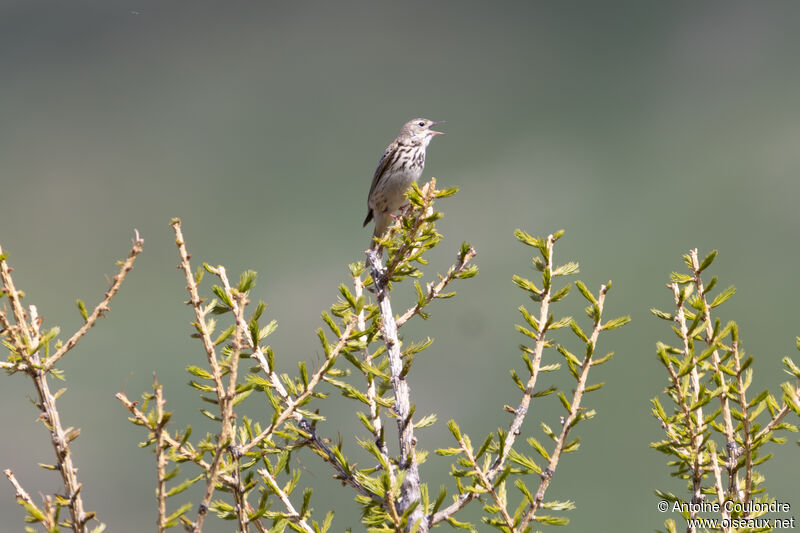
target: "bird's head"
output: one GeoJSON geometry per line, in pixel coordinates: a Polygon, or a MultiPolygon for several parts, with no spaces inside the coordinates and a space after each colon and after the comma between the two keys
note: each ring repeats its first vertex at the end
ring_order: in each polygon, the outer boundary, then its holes
{"type": "Polygon", "coordinates": [[[401,130],[399,137],[408,137],[418,142],[422,142],[427,145],[434,136],[445,134],[442,132],[436,131],[431,128],[434,126],[442,123],[445,121],[434,121],[424,118],[415,118],[406,123],[401,130]]]}

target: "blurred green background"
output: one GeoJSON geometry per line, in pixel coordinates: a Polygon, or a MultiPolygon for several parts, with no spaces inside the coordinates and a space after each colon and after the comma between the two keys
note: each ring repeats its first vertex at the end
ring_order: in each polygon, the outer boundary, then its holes
{"type": "MultiPolygon", "coordinates": [[[[270,304],[265,316],[281,324],[271,339],[282,369],[295,369],[297,360],[319,362],[318,313],[336,299],[348,263],[362,259],[371,230],[362,229],[367,190],[379,156],[405,120],[419,115],[448,122],[429,150],[425,175],[462,191],[439,205],[446,215],[439,226],[446,240],[431,256],[428,278],[446,269],[463,239],[477,247],[480,276],[457,284],[458,299],[435,303],[431,320],[407,326],[406,341],[436,337],[433,347],[419,357],[410,375],[418,414],[439,413],[439,424],[420,433],[421,448],[452,445],[444,421],[455,417],[475,441],[508,422],[502,406],[517,400],[507,369],[520,368],[517,306],[531,303],[510,281],[513,272],[531,276],[529,250],[511,236],[516,227],[541,236],[564,227],[556,258],[581,262],[581,276],[593,289],[613,278],[607,316],[631,314],[633,324],[601,337],[600,351],[615,350],[617,357],[592,375],[607,386],[585,400],[599,415],[577,429],[583,446],[562,460],[547,498],[575,500],[569,531],[651,531],[677,515],[658,513],[654,488],[685,492],[683,484],[671,479],[663,457],[647,447],[662,434],[648,407],[667,382],[654,352],[657,340],[672,340],[669,325],[649,315],[649,307],[672,308],[666,285],[671,270],[684,270],[681,255],[693,247],[721,252],[711,272],[739,290],[720,317],[739,321],[745,349],[756,356],[755,389],[779,388],[782,356],[794,352],[794,336],[800,333],[797,310],[800,143],[799,3],[791,2],[365,2],[49,1],[3,0],[0,5],[0,241],[16,270],[15,281],[49,323],[70,334],[81,323],[74,299],[97,303],[137,227],[146,240],[144,251],[108,315],[61,364],[70,388],[59,404],[64,424],[84,430],[73,446],[86,504],[115,532],[151,531],[155,520],[153,456],[135,446],[145,435],[130,424],[114,392],[137,398],[157,372],[177,424],[203,425],[184,367],[204,362],[200,344],[189,338],[191,316],[168,220],[179,215],[195,262],[225,263],[233,276],[250,267],[261,274],[253,296],[270,304]]],[[[47,436],[25,396],[34,394],[26,377],[2,377],[0,460],[32,494],[59,490],[59,477],[34,465],[54,461],[47,436]]],[[[299,457],[319,517],[335,508],[334,530],[361,529],[352,492],[333,483],[328,467],[305,450],[299,457]]],[[[800,508],[795,438],[763,468],[770,495],[800,508]]],[[[350,403],[337,399],[324,409],[328,437],[360,431],[350,403]]],[[[21,531],[23,514],[5,480],[0,487],[0,531],[21,531]]],[[[555,401],[536,401],[524,432],[540,437],[539,420],[557,426],[560,409],[555,401]]],[[[432,457],[422,468],[426,482],[451,486],[446,459],[432,457]]],[[[561,311],[581,315],[579,297],[572,295],[561,311]]],[[[398,302],[410,301],[411,286],[399,286],[398,302]]],[[[233,530],[214,517],[207,531],[233,530]]],[[[265,412],[260,400],[251,400],[250,415],[265,412]]]]}

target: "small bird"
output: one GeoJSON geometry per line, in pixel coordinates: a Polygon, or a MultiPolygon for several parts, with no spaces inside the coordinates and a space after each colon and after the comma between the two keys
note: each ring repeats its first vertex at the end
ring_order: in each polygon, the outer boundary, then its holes
{"type": "MultiPolygon", "coordinates": [[[[373,237],[381,237],[390,225],[393,214],[404,202],[405,193],[412,183],[417,181],[423,172],[427,147],[434,136],[444,134],[430,128],[444,121],[435,122],[424,118],[416,118],[404,124],[396,138],[386,149],[374,174],[367,201],[368,205],[368,212],[363,224],[365,227],[373,218],[375,222],[373,237]]],[[[374,239],[371,246],[376,246],[374,239]]]]}

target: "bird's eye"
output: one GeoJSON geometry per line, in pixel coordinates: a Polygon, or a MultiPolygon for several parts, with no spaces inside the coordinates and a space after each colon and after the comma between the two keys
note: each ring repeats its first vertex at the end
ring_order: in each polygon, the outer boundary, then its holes
{"type": "Polygon", "coordinates": [[[425,126],[425,122],[423,121],[421,121],[417,124],[421,127],[424,127],[425,126]]]}

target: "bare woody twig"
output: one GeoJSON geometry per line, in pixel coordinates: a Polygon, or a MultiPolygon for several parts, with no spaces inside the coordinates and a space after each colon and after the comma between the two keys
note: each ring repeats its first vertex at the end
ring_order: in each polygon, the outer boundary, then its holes
{"type": "Polygon", "coordinates": [[[64,429],[56,405],[56,398],[50,391],[46,376],[57,361],[76,345],[80,339],[109,308],[110,301],[118,291],[128,272],[132,270],[135,259],[142,250],[143,241],[137,230],[129,256],[121,264],[119,272],[114,276],[112,285],[81,328],[63,345],[54,354],[43,361],[40,354],[42,339],[40,328],[41,322],[35,305],[30,305],[30,316],[26,314],[21,302],[20,294],[14,284],[9,267],[0,248],[0,278],[3,284],[3,292],[8,296],[16,323],[12,326],[3,313],[2,321],[4,329],[9,329],[10,338],[15,350],[25,362],[25,367],[20,366],[32,379],[38,398],[37,406],[42,412],[41,418],[50,432],[51,440],[57,459],[57,468],[61,475],[65,491],[65,497],[71,517],[70,526],[74,531],[82,533],[86,531],[86,523],[96,515],[85,511],[80,493],[82,487],[77,478],[77,469],[73,463],[69,443],[80,435],[80,430],[70,428],[64,429]]]}
{"type": "MultiPolygon", "coordinates": [[[[3,472],[15,490],[17,498],[30,508],[33,509],[38,509],[38,508],[30,496],[16,479],[13,473],[10,469],[5,469],[3,472]]],[[[52,513],[50,509],[45,509],[45,512],[40,513],[44,517],[43,524],[48,531],[56,529],[57,525],[54,513],[52,513]]]]}
{"type": "Polygon", "coordinates": [[[303,402],[313,394],[314,390],[331,367],[336,358],[345,346],[355,327],[357,317],[353,316],[343,331],[337,343],[326,356],[326,358],[321,367],[312,375],[307,386],[302,393],[293,398],[287,395],[286,407],[268,427],[242,447],[242,453],[247,453],[273,434],[277,428],[291,418],[293,418],[299,422],[303,420],[302,415],[296,411],[303,402]]]}
{"type": "Polygon", "coordinates": [[[232,410],[236,384],[239,357],[241,352],[241,338],[246,335],[246,328],[242,329],[240,317],[244,295],[234,295],[228,282],[224,267],[218,267],[213,271],[222,280],[226,293],[233,303],[234,299],[239,303],[234,310],[236,318],[236,327],[233,340],[234,348],[229,367],[229,381],[227,389],[222,380],[222,372],[211,336],[211,332],[205,316],[211,310],[203,306],[191,267],[190,258],[181,229],[180,219],[174,219],[171,224],[174,230],[181,261],[179,268],[184,271],[190,298],[190,304],[194,311],[196,319],[195,325],[200,335],[211,371],[220,410],[221,431],[213,459],[206,473],[206,489],[198,510],[197,518],[194,522],[194,531],[199,533],[202,529],[207,512],[218,480],[220,465],[227,446],[233,434],[232,410]]]}
{"type": "MultiPolygon", "coordinates": [[[[77,469],[73,463],[69,443],[78,436],[79,431],[63,428],[56,405],[56,398],[51,394],[45,373],[41,371],[34,371],[32,376],[38,397],[38,405],[42,412],[42,417],[46,426],[50,430],[51,440],[57,459],[57,466],[62,478],[72,518],[72,527],[75,532],[82,532],[86,531],[85,523],[93,516],[88,516],[84,509],[82,498],[80,492],[82,487],[77,478],[77,469]]],[[[35,319],[36,307],[31,305],[34,346],[39,344],[40,334],[35,319]]]]}
{"type": "Polygon", "coordinates": [[[280,487],[275,479],[269,472],[267,469],[259,469],[258,472],[267,482],[272,490],[280,499],[289,513],[289,519],[301,528],[308,533],[314,533],[314,531],[306,521],[302,517],[295,508],[284,491],[280,487]]]}
{"type": "Polygon", "coordinates": [[[186,287],[190,295],[189,305],[191,305],[195,313],[196,321],[195,325],[199,332],[212,373],[217,394],[221,394],[224,389],[222,377],[213,342],[210,336],[210,331],[206,322],[206,315],[208,311],[202,306],[203,302],[199,295],[197,284],[191,269],[190,258],[181,229],[181,219],[173,219],[172,224],[176,237],[176,244],[178,248],[181,262],[178,268],[183,270],[187,283],[186,287]]]}
{"type": "MultiPolygon", "coordinates": [[[[758,441],[764,438],[775,429],[775,428],[792,409],[784,402],[781,407],[772,418],[756,435],[753,439],[754,442],[758,441]]],[[[793,394],[795,404],[800,404],[800,385],[794,387],[793,394]]]]}
{"type": "Polygon", "coordinates": [[[157,476],[156,496],[157,502],[157,527],[159,533],[164,533],[167,528],[166,524],[167,520],[166,507],[166,475],[167,461],[166,454],[167,446],[165,440],[165,426],[167,421],[164,410],[165,402],[163,394],[163,387],[159,385],[154,375],[155,404],[156,408],[155,435],[156,441],[155,445],[157,476]]]}
{"type": "MultiPolygon", "coordinates": [[[[165,427],[161,429],[160,436],[162,444],[162,449],[165,451],[169,449],[176,457],[175,462],[189,461],[200,467],[204,472],[208,472],[212,468],[210,464],[202,459],[204,452],[188,448],[178,440],[171,436],[165,427]]],[[[134,416],[130,419],[136,424],[147,428],[151,431],[154,438],[158,438],[156,435],[158,421],[153,425],[146,415],[136,406],[136,402],[130,401],[124,393],[117,393],[116,396],[129,411],[134,416]]],[[[237,479],[231,474],[222,474],[219,479],[227,485],[233,487],[238,485],[237,479]]],[[[259,520],[253,522],[260,531],[265,531],[264,527],[259,520]]],[[[254,512],[251,506],[245,502],[245,509],[248,514],[254,512]]]]}
{"type": "MultiPolygon", "coordinates": [[[[299,422],[303,416],[295,411],[311,394],[349,339],[356,322],[356,317],[352,318],[320,369],[312,376],[306,389],[297,398],[292,398],[280,382],[279,376],[270,368],[260,349],[252,340],[249,335],[244,334],[242,337],[249,348],[253,350],[253,354],[283,399],[286,407],[274,422],[257,436],[242,447],[242,454],[247,453],[273,434],[279,426],[291,418],[299,422]]],[[[205,315],[190,264],[190,254],[187,252],[179,218],[172,222],[181,259],[180,269],[184,271],[191,298],[191,304],[195,311],[199,325],[202,330],[201,337],[212,368],[212,374],[220,376],[214,348],[205,319],[205,315]]],[[[241,307],[238,303],[225,276],[226,292],[234,305],[234,313],[238,330],[246,332],[247,328],[241,307]]],[[[220,377],[215,377],[215,385],[218,390],[225,390],[220,377]]],[[[213,270],[219,277],[220,273],[219,268],[213,270]]]]}
{"type": "MultiPolygon", "coordinates": [[[[491,467],[486,474],[487,481],[491,483],[502,470],[509,454],[518,436],[531,402],[539,373],[543,351],[547,343],[545,337],[548,321],[550,301],[552,295],[551,287],[542,290],[536,343],[531,355],[532,371],[527,383],[519,405],[514,411],[514,417],[510,423],[506,436],[504,447],[500,451],[491,467]]],[[[447,519],[464,507],[478,495],[473,492],[464,492],[452,504],[432,515],[429,519],[431,526],[447,519]]],[[[553,261],[553,248],[556,238],[552,234],[547,237],[546,245],[548,252],[544,268],[552,273],[553,261]]]]}
{"type": "MultiPolygon", "coordinates": [[[[11,274],[11,270],[6,261],[6,256],[0,246],[0,279],[3,283],[3,287],[2,291],[6,294],[10,302],[13,315],[17,326],[22,334],[22,340],[26,347],[31,345],[31,336],[24,308],[21,302],[20,294],[14,284],[11,274]]],[[[24,349],[20,356],[25,357],[24,349]]],[[[4,325],[4,329],[10,329],[9,326],[4,325]]]]}
{"type": "MultiPolygon", "coordinates": [[[[703,408],[698,402],[700,387],[696,355],[692,348],[683,305],[686,295],[682,292],[678,283],[671,283],[671,288],[676,306],[676,313],[675,318],[683,344],[684,357],[693,357],[690,375],[691,385],[690,389],[691,397],[688,399],[692,405],[698,405],[694,410],[694,416],[696,423],[692,421],[693,417],[688,411],[689,405],[684,406],[687,416],[687,423],[690,427],[693,463],[692,468],[692,503],[698,503],[703,500],[702,491],[703,468],[701,464],[701,454],[703,438],[703,408]]],[[[676,386],[680,391],[680,384],[676,373],[674,380],[676,386]]],[[[697,518],[697,512],[692,509],[692,518],[697,518]]],[[[685,403],[686,399],[681,403],[685,403]]]]}
{"type": "MultiPolygon", "coordinates": [[[[233,350],[228,367],[229,375],[229,381],[227,389],[223,386],[216,389],[217,399],[220,410],[221,430],[210,469],[207,473],[206,490],[198,510],[198,516],[195,522],[195,532],[199,533],[202,529],[203,523],[217,484],[221,465],[225,451],[232,444],[232,440],[235,436],[233,417],[233,407],[240,354],[242,349],[241,342],[242,337],[247,332],[242,330],[240,316],[243,311],[244,294],[232,294],[231,288],[228,282],[224,267],[220,266],[215,270],[223,283],[226,293],[232,301],[236,301],[234,312],[236,319],[236,326],[233,338],[233,350]]],[[[219,371],[219,367],[214,372],[214,379],[222,384],[222,376],[215,373],[219,371]]],[[[235,491],[238,485],[233,487],[235,491]]]]}
{"type": "Polygon", "coordinates": [[[388,284],[387,271],[383,266],[381,257],[376,250],[370,249],[366,253],[375,287],[375,293],[382,319],[381,330],[386,347],[391,374],[391,383],[395,397],[394,409],[396,414],[399,435],[400,455],[399,468],[406,472],[401,487],[398,510],[402,514],[413,505],[417,505],[409,518],[406,530],[410,531],[417,527],[420,533],[428,532],[429,527],[419,503],[421,498],[419,470],[415,452],[416,441],[413,426],[410,393],[410,389],[404,375],[396,323],[387,289],[388,284]]]}
{"type": "MultiPolygon", "coordinates": [[[[742,416],[743,443],[742,452],[745,456],[745,478],[744,493],[741,501],[749,502],[752,491],[753,453],[752,445],[753,443],[751,430],[749,408],[746,397],[746,388],[741,365],[738,340],[734,340],[731,353],[734,361],[734,367],[737,377],[738,398],[742,416]]],[[[734,440],[733,446],[727,445],[727,451],[730,456],[729,463],[737,464],[736,455],[735,451],[737,448],[734,440]]],[[[751,513],[746,510],[743,516],[748,517],[751,513]]],[[[738,477],[738,472],[733,474],[738,477]]]]}
{"type": "MultiPolygon", "coordinates": [[[[748,391],[752,377],[752,356],[746,356],[741,349],[737,324],[731,321],[722,329],[718,318],[712,322],[712,311],[736,292],[733,286],[720,293],[711,302],[708,296],[717,278],[705,285],[701,275],[715,259],[717,252],[713,251],[700,261],[697,249],[692,249],[684,257],[691,275],[673,273],[670,288],[673,294],[676,310],[674,315],[652,309],[656,316],[674,323],[673,329],[681,340],[677,348],[659,342],[657,353],[669,376],[670,385],[666,390],[676,407],[672,416],[668,416],[657,399],[653,399],[654,413],[666,431],[668,440],[652,443],[654,448],[678,459],[669,463],[677,468],[674,475],[686,478],[690,482],[691,503],[702,502],[710,494],[714,494],[718,502],[729,500],[748,502],[759,489],[762,478],[752,468],[770,456],[757,460],[758,450],[778,429],[797,430],[794,425],[780,423],[789,410],[797,411],[798,385],[783,384],[784,402],[779,409],[774,399],[766,390],[748,402],[748,391]],[[709,415],[704,413],[703,406],[715,397],[719,397],[720,407],[709,415]],[[755,422],[763,408],[769,408],[771,417],[763,427],[755,422]],[[719,449],[713,438],[712,428],[724,438],[724,449],[719,449]],[[711,485],[702,486],[707,476],[711,478],[711,485]],[[696,344],[700,342],[707,346],[703,351],[696,344]],[[700,381],[706,373],[706,385],[700,381]]],[[[794,363],[785,358],[790,373],[796,376],[800,373],[794,363]]],[[[688,510],[687,519],[697,518],[697,506],[688,510]]],[[[731,518],[728,508],[721,510],[722,519],[731,518]]],[[[690,519],[687,523],[686,533],[696,530],[690,519]]],[[[752,512],[745,508],[741,518],[750,518],[752,512]]],[[[730,527],[723,525],[723,531],[733,531],[730,527]]]]}
{"type": "MultiPolygon", "coordinates": [[[[365,487],[340,461],[337,456],[317,434],[313,426],[304,420],[300,424],[300,428],[310,434],[309,441],[312,446],[312,450],[320,456],[323,460],[331,465],[337,473],[334,477],[349,485],[360,494],[382,504],[384,501],[379,495],[365,487]]],[[[393,505],[390,501],[389,505],[393,505]]]]}
{"type": "Polygon", "coordinates": [[[235,304],[233,309],[235,318],[235,331],[233,339],[233,351],[230,358],[228,387],[223,396],[218,395],[220,405],[225,407],[222,413],[223,433],[220,437],[218,453],[222,453],[223,446],[227,446],[234,466],[233,475],[235,483],[232,487],[236,514],[240,532],[247,532],[248,527],[246,494],[241,479],[241,449],[234,441],[235,437],[233,417],[233,407],[235,396],[240,356],[242,351],[242,337],[248,337],[244,317],[244,309],[246,302],[246,295],[242,293],[234,293],[231,287],[224,268],[220,265],[216,270],[219,277],[223,284],[223,288],[235,304]]]}
{"type": "MultiPolygon", "coordinates": [[[[169,448],[182,460],[191,461],[205,471],[210,468],[210,464],[202,459],[203,453],[191,450],[186,447],[181,445],[180,441],[171,436],[165,428],[161,435],[166,449],[169,448]]],[[[145,414],[137,406],[137,402],[131,401],[125,394],[120,392],[115,395],[115,396],[133,416],[131,419],[135,424],[145,427],[155,432],[155,428],[151,427],[150,422],[145,414]]]]}
{"type": "Polygon", "coordinates": [[[514,526],[514,521],[507,511],[505,503],[496,490],[494,485],[487,474],[478,464],[470,446],[460,437],[458,442],[469,463],[476,475],[478,481],[483,488],[488,492],[498,508],[500,514],[506,527],[509,531],[513,532],[517,531],[514,526]]]}
{"type": "MultiPolygon", "coordinates": [[[[439,193],[434,186],[437,181],[433,179],[422,187],[418,205],[410,204],[401,217],[405,220],[413,216],[399,246],[390,253],[385,268],[380,253],[372,249],[367,251],[367,261],[373,281],[381,317],[381,332],[386,345],[390,371],[390,382],[395,397],[394,407],[399,431],[400,455],[398,467],[405,474],[396,508],[394,491],[396,475],[394,464],[390,460],[377,404],[374,378],[369,371],[364,371],[367,382],[367,399],[370,409],[369,419],[382,464],[388,465],[389,489],[386,496],[387,510],[395,524],[399,524],[401,520],[398,513],[402,514],[420,501],[420,482],[415,449],[416,443],[412,419],[413,409],[410,399],[410,391],[404,375],[397,330],[415,315],[422,314],[422,309],[434,299],[440,297],[449,283],[467,271],[469,263],[477,253],[472,247],[462,248],[459,259],[437,283],[429,283],[419,301],[400,316],[395,319],[388,295],[388,282],[400,268],[404,268],[411,258],[416,256],[420,242],[428,238],[420,235],[426,232],[428,218],[433,212],[433,202],[439,193]]],[[[406,525],[406,530],[418,527],[421,532],[428,531],[430,525],[418,505],[412,512],[406,525]]],[[[364,293],[360,278],[356,277],[354,281],[357,299],[364,293]]],[[[372,358],[366,348],[363,353],[365,363],[371,364],[372,358]]],[[[360,315],[359,329],[364,330],[363,311],[360,315]]]]}
{"type": "Polygon", "coordinates": [[[431,283],[427,285],[427,291],[424,298],[424,303],[419,302],[396,319],[397,327],[400,328],[412,317],[420,312],[423,307],[439,296],[449,283],[468,268],[468,264],[477,254],[474,248],[470,247],[465,254],[459,254],[459,260],[457,264],[451,266],[445,276],[441,278],[439,282],[435,284],[431,283]]]}
{"type": "MultiPolygon", "coordinates": [[[[195,326],[201,337],[214,381],[222,428],[213,459],[206,469],[206,490],[199,507],[193,530],[197,532],[201,531],[216,485],[221,481],[234,490],[239,490],[240,482],[235,475],[221,474],[221,467],[226,450],[232,450],[233,459],[238,463],[238,458],[250,452],[270,437],[286,422],[292,418],[300,425],[304,420],[299,408],[314,392],[315,387],[319,384],[349,340],[358,318],[353,316],[342,332],[336,345],[327,353],[325,362],[312,376],[302,392],[293,397],[282,384],[278,375],[269,365],[256,341],[250,336],[244,314],[244,309],[247,302],[246,295],[231,286],[225,268],[221,266],[205,268],[220,279],[227,300],[235,320],[233,339],[233,350],[229,360],[223,363],[229,373],[227,388],[222,380],[223,366],[218,359],[206,316],[211,310],[211,305],[205,305],[199,294],[197,283],[193,274],[179,219],[173,219],[171,224],[175,232],[181,262],[179,268],[184,271],[190,298],[189,303],[194,310],[196,319],[195,326]],[[238,446],[231,441],[235,438],[233,404],[235,399],[239,360],[245,348],[252,350],[252,354],[280,396],[284,407],[269,426],[245,444],[238,446]]],[[[244,498],[237,494],[237,511],[241,527],[246,518],[243,514],[249,506],[244,498]]]]}
{"type": "MultiPolygon", "coordinates": [[[[166,428],[162,428],[161,435],[164,450],[169,449],[176,458],[175,462],[189,461],[200,467],[204,472],[208,472],[211,467],[211,465],[203,459],[204,452],[191,449],[184,445],[178,440],[171,436],[166,428]]],[[[143,412],[137,407],[137,403],[129,400],[124,393],[117,393],[116,396],[132,415],[131,421],[138,425],[148,428],[152,433],[152,438],[156,438],[157,421],[154,425],[143,412]]],[[[219,478],[222,482],[231,487],[237,486],[236,478],[231,474],[221,474],[219,478]]],[[[265,531],[264,527],[258,520],[253,523],[260,531],[265,531]]],[[[246,513],[250,513],[254,512],[253,508],[245,502],[246,513]]]]}
{"type": "Polygon", "coordinates": [[[570,405],[569,413],[563,423],[561,432],[556,442],[555,450],[551,453],[548,466],[542,474],[542,478],[533,503],[529,504],[528,509],[518,528],[519,531],[525,531],[543,502],[545,493],[556,470],[561,455],[567,443],[568,436],[581,409],[581,401],[587,385],[588,375],[593,362],[592,358],[596,347],[598,337],[602,327],[601,321],[605,298],[608,289],[607,285],[601,285],[596,304],[598,310],[596,314],[592,332],[586,345],[586,354],[580,368],[580,375],[570,405]]]}
{"type": "Polygon", "coordinates": [[[104,299],[98,304],[87,318],[83,326],[76,331],[59,350],[46,360],[44,364],[44,370],[48,371],[54,366],[56,362],[75,346],[80,339],[84,336],[100,317],[104,316],[104,313],[110,310],[109,304],[111,300],[118,292],[128,272],[132,270],[135,259],[142,250],[143,244],[143,240],[136,230],[133,242],[133,246],[128,256],[122,263],[119,272],[114,276],[112,285],[105,294],[104,299]]]}
{"type": "MultiPolygon", "coordinates": [[[[706,291],[701,276],[702,269],[698,256],[698,251],[695,247],[689,253],[690,264],[698,297],[703,301],[703,317],[706,335],[705,341],[708,346],[714,348],[711,354],[711,361],[719,384],[723,389],[727,387],[728,381],[726,375],[721,369],[720,358],[716,345],[717,341],[714,337],[714,329],[706,296],[706,291]]],[[[719,396],[724,426],[724,434],[726,439],[727,461],[727,468],[730,480],[733,481],[736,476],[735,470],[736,462],[736,447],[735,432],[729,402],[729,394],[720,394],[719,396]]]]}
{"type": "MultiPolygon", "coordinates": [[[[710,448],[710,454],[711,464],[714,476],[715,482],[714,486],[716,491],[717,497],[720,502],[725,501],[720,468],[718,462],[718,456],[716,452],[716,448],[713,444],[713,440],[709,440],[710,448]]],[[[721,515],[726,524],[728,519],[730,518],[730,514],[726,506],[723,506],[721,510],[721,515]]],[[[730,533],[731,529],[729,526],[723,526],[723,533],[730,533]]]]}
{"type": "Polygon", "coordinates": [[[242,482],[241,473],[241,455],[238,447],[232,446],[230,450],[232,461],[235,466],[233,470],[233,475],[235,479],[235,484],[232,488],[232,492],[235,505],[235,511],[237,518],[239,528],[239,532],[248,532],[248,523],[247,504],[245,496],[245,488],[242,482]]]}
{"type": "MultiPolygon", "coordinates": [[[[389,511],[395,523],[399,523],[400,519],[394,504],[395,499],[394,488],[396,484],[396,478],[395,467],[390,458],[384,432],[383,423],[377,399],[377,389],[374,375],[366,370],[364,374],[367,382],[367,398],[369,410],[369,419],[372,431],[371,431],[381,457],[382,464],[387,465],[387,472],[390,481],[386,501],[389,507],[389,511]]],[[[353,278],[355,296],[358,300],[363,296],[364,286],[360,275],[353,278]]],[[[364,309],[359,312],[357,319],[357,325],[358,331],[364,331],[366,327],[364,309]]],[[[373,365],[373,356],[366,345],[362,351],[362,356],[366,365],[373,365]]],[[[360,336],[360,340],[366,344],[367,336],[360,336]]]]}
{"type": "MultiPolygon", "coordinates": [[[[233,431],[231,418],[233,394],[235,387],[236,371],[240,349],[240,340],[242,332],[238,325],[234,334],[234,354],[232,358],[230,371],[232,380],[230,386],[231,390],[227,391],[222,379],[222,372],[206,319],[206,315],[209,310],[200,299],[196,281],[192,272],[189,260],[190,256],[187,251],[181,229],[180,219],[174,219],[172,223],[181,260],[179,268],[184,271],[187,282],[187,289],[190,294],[190,304],[194,311],[196,319],[195,325],[200,335],[211,371],[219,406],[222,427],[218,443],[210,467],[206,473],[206,489],[199,507],[193,530],[198,533],[202,530],[205,519],[218,479],[220,466],[224,452],[233,431]]],[[[225,276],[223,267],[219,267],[217,275],[225,276]]],[[[229,297],[233,296],[228,292],[229,297]]]]}
{"type": "Polygon", "coordinates": [[[32,506],[36,506],[32,499],[27,492],[19,483],[10,469],[5,469],[3,472],[16,491],[16,496],[27,504],[32,506]]]}

